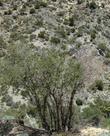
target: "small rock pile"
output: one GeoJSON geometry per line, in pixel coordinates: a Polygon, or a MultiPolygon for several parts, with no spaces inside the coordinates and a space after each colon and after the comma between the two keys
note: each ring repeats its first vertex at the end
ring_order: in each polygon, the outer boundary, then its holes
{"type": "Polygon", "coordinates": [[[25,126],[23,121],[21,120],[10,120],[12,121],[5,120],[7,121],[1,120],[0,123],[0,135],[7,136],[49,136],[50,135],[46,130],[36,129],[26,126],[25,126]]]}

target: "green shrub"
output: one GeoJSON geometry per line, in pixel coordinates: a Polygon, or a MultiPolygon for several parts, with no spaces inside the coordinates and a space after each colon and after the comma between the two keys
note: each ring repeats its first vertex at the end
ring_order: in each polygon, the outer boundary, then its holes
{"type": "Polygon", "coordinates": [[[36,20],[35,25],[40,27],[43,26],[43,22],[42,18],[40,18],[36,20]]]}
{"type": "Polygon", "coordinates": [[[3,4],[0,0],[0,6],[3,6],[3,4]]]}
{"type": "Polygon", "coordinates": [[[101,19],[100,16],[97,20],[97,23],[100,24],[101,23],[101,19]]]}
{"type": "Polygon", "coordinates": [[[44,40],[45,36],[45,31],[40,31],[38,35],[39,38],[43,38],[44,40]]]}
{"type": "Polygon", "coordinates": [[[36,35],[35,34],[31,34],[30,37],[30,41],[31,41],[35,39],[36,39],[36,35]]]}
{"type": "Polygon", "coordinates": [[[43,39],[48,40],[49,38],[48,34],[44,31],[40,31],[38,35],[38,37],[43,39]]]}
{"type": "Polygon", "coordinates": [[[38,3],[37,4],[36,3],[34,7],[36,8],[34,9],[39,9],[40,8],[40,4],[38,3]]]}
{"type": "Polygon", "coordinates": [[[51,37],[51,38],[50,42],[55,44],[59,44],[60,43],[60,39],[58,37],[55,36],[51,37]]]}
{"type": "Polygon", "coordinates": [[[5,10],[4,15],[11,15],[12,13],[12,11],[10,10],[6,11],[5,10]]]}
{"type": "Polygon", "coordinates": [[[58,35],[62,38],[66,38],[67,34],[67,33],[63,26],[59,26],[56,31],[57,35],[58,35]]]}
{"type": "Polygon", "coordinates": [[[97,80],[95,81],[96,87],[98,90],[103,90],[104,86],[103,81],[101,80],[97,80]]]}
{"type": "Polygon", "coordinates": [[[6,49],[6,44],[4,39],[2,38],[4,37],[0,37],[0,49],[6,49]]]}
{"type": "Polygon", "coordinates": [[[63,23],[64,25],[68,25],[68,19],[66,17],[63,21],[63,23]]]}
{"type": "Polygon", "coordinates": [[[90,87],[90,89],[95,91],[98,90],[103,91],[104,85],[102,80],[96,80],[90,87]]]}
{"type": "MultiPolygon", "coordinates": [[[[110,130],[110,118],[104,118],[102,123],[101,121],[101,125],[105,128],[109,128],[110,130]]],[[[101,135],[104,136],[109,136],[110,134],[108,135],[101,135]]]]}
{"type": "Polygon", "coordinates": [[[75,28],[71,28],[71,32],[74,33],[75,32],[75,28]]]}
{"type": "Polygon", "coordinates": [[[64,51],[68,50],[67,49],[67,45],[63,45],[65,44],[61,45],[61,49],[64,51]]]}
{"type": "Polygon", "coordinates": [[[98,45],[97,49],[102,51],[104,54],[106,58],[110,58],[110,50],[106,45],[105,43],[102,43],[98,45]]]}
{"type": "Polygon", "coordinates": [[[69,44],[71,44],[75,43],[76,40],[75,37],[69,37],[68,40],[69,44]]]}
{"type": "Polygon", "coordinates": [[[23,38],[23,35],[22,34],[17,32],[14,32],[10,34],[10,38],[11,40],[15,40],[15,41],[23,38]]]}
{"type": "Polygon", "coordinates": [[[77,0],[77,4],[82,4],[84,1],[85,0],[77,0]]]}
{"type": "Polygon", "coordinates": [[[31,106],[30,105],[27,109],[27,114],[33,116],[31,117],[36,117],[36,108],[31,106]]]}
{"type": "Polygon", "coordinates": [[[83,34],[81,30],[79,29],[80,30],[76,33],[77,37],[79,37],[83,36],[83,34]]]}
{"type": "Polygon", "coordinates": [[[70,18],[65,18],[63,23],[66,25],[72,26],[71,27],[75,25],[75,20],[79,19],[77,18],[79,17],[75,14],[72,15],[68,17],[70,18]]]}
{"type": "Polygon", "coordinates": [[[92,10],[97,8],[98,7],[95,1],[93,0],[91,0],[93,1],[89,3],[89,8],[92,9],[92,10]]]}
{"type": "Polygon", "coordinates": [[[83,105],[83,101],[82,100],[78,98],[76,101],[76,104],[79,106],[83,105]]]}
{"type": "Polygon", "coordinates": [[[40,0],[40,6],[45,7],[47,7],[47,2],[42,0],[41,2],[40,0]]]}
{"type": "Polygon", "coordinates": [[[91,39],[92,40],[94,40],[96,37],[96,31],[94,30],[90,33],[91,39]]]}
{"type": "Polygon", "coordinates": [[[30,9],[30,14],[34,14],[36,12],[34,8],[30,9]]]}
{"type": "Polygon", "coordinates": [[[4,98],[3,96],[1,101],[4,102],[6,102],[7,107],[8,106],[12,106],[14,104],[11,96],[7,95],[4,96],[4,98]]]}
{"type": "Polygon", "coordinates": [[[101,3],[101,7],[104,8],[105,8],[105,4],[103,3],[101,3]]]}
{"type": "Polygon", "coordinates": [[[90,107],[88,107],[83,110],[82,117],[88,121],[89,123],[91,121],[92,123],[93,119],[94,119],[98,118],[99,120],[100,125],[103,127],[110,127],[110,119],[109,121],[110,117],[110,102],[105,100],[103,100],[99,97],[95,99],[94,102],[95,103],[90,103],[89,106],[90,107]]]}
{"type": "Polygon", "coordinates": [[[47,2],[42,0],[38,1],[35,5],[35,9],[39,9],[41,7],[47,7],[47,2]]]}
{"type": "Polygon", "coordinates": [[[79,42],[77,43],[76,44],[76,49],[80,49],[81,45],[81,43],[79,42]]]}
{"type": "Polygon", "coordinates": [[[105,58],[104,63],[104,64],[109,65],[110,63],[110,58],[105,58]]]}
{"type": "Polygon", "coordinates": [[[106,52],[108,49],[105,43],[100,43],[97,48],[103,50],[101,51],[106,52]]]}
{"type": "Polygon", "coordinates": [[[4,57],[5,56],[5,52],[2,50],[0,50],[0,57],[4,57]]]}
{"type": "Polygon", "coordinates": [[[91,122],[92,118],[100,116],[102,116],[102,113],[101,112],[95,105],[91,104],[90,103],[89,107],[85,108],[83,111],[82,116],[84,119],[88,119],[89,122],[90,120],[91,122]]]}
{"type": "Polygon", "coordinates": [[[106,58],[110,58],[110,51],[108,50],[105,56],[106,58]]]}
{"type": "Polygon", "coordinates": [[[71,16],[70,18],[69,16],[69,26],[74,26],[74,20],[75,22],[74,17],[75,16],[71,16]]]}
{"type": "Polygon", "coordinates": [[[51,1],[56,2],[58,0],[53,0],[51,1]]]}

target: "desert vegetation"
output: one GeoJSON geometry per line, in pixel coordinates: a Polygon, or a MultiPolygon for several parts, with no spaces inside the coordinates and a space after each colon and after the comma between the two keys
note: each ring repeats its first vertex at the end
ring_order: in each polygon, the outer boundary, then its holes
{"type": "MultiPolygon", "coordinates": [[[[0,132],[3,136],[13,132],[15,136],[14,128],[18,126],[22,127],[23,135],[26,130],[26,136],[30,130],[34,135],[47,136],[47,135],[60,136],[78,135],[82,135],[86,136],[85,132],[88,131],[88,135],[93,136],[89,130],[95,131],[95,129],[100,130],[102,136],[106,134],[101,132],[106,132],[108,136],[108,130],[110,127],[110,111],[109,107],[110,103],[110,24],[110,3],[106,0],[61,0],[63,1],[55,0],[1,0],[0,3],[0,124],[0,132]],[[37,134],[33,133],[37,131],[37,134]]],[[[96,136],[100,136],[98,132],[96,136]]]]}

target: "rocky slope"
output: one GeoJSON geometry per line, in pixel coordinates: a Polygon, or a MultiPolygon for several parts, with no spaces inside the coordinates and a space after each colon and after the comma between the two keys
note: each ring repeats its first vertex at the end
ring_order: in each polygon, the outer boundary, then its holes
{"type": "MultiPolygon", "coordinates": [[[[110,99],[109,85],[110,57],[110,0],[95,0],[95,3],[90,1],[82,0],[76,1],[78,0],[41,0],[43,1],[37,0],[1,0],[0,3],[0,56],[2,57],[6,51],[6,47],[10,44],[19,43],[20,41],[31,45],[36,50],[43,48],[52,47],[59,48],[59,47],[67,53],[67,55],[75,58],[79,60],[83,66],[84,72],[84,87],[81,91],[76,94],[76,99],[79,98],[83,101],[83,106],[80,108],[83,108],[88,105],[89,102],[93,101],[95,97],[99,96],[105,99],[110,99]],[[91,91],[91,87],[97,80],[101,80],[103,82],[104,86],[103,90],[98,89],[91,91]]],[[[21,101],[21,97],[17,96],[16,100],[21,101]]],[[[8,94],[11,96],[13,95],[10,93],[8,94]]]]}
{"type": "MultiPolygon", "coordinates": [[[[100,44],[105,44],[109,49],[109,23],[110,19],[109,18],[109,14],[108,1],[104,2],[106,8],[98,7],[97,5],[96,9],[89,9],[92,7],[85,7],[88,5],[84,3],[86,2],[81,2],[83,3],[78,5],[76,1],[68,1],[64,0],[60,2],[58,1],[54,1],[42,2],[41,6],[37,7],[37,1],[31,0],[33,1],[18,1],[10,0],[12,1],[1,2],[0,11],[0,20],[1,44],[8,44],[11,42],[17,42],[20,40],[25,40],[31,44],[37,47],[39,46],[42,47],[52,46],[54,44],[62,46],[62,48],[67,48],[67,51],[70,51],[70,54],[75,56],[77,58],[83,63],[86,74],[85,75],[85,85],[89,80],[89,85],[94,80],[101,77],[105,71],[107,71],[109,67],[104,62],[105,58],[105,54],[97,49],[100,44]]],[[[104,3],[101,0],[100,3],[104,3]]]]}

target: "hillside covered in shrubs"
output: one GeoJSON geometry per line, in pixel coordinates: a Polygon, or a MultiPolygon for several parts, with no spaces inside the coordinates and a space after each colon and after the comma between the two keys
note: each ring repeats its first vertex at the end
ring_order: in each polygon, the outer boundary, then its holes
{"type": "MultiPolygon", "coordinates": [[[[0,0],[0,121],[0,133],[5,136],[4,129],[8,129],[6,125],[2,125],[4,120],[7,124],[9,120],[22,120],[24,127],[30,127],[29,130],[34,129],[40,132],[47,132],[43,135],[56,135],[61,132],[60,136],[73,135],[80,135],[87,126],[102,128],[109,134],[108,130],[110,127],[110,4],[109,0],[0,0]]],[[[16,123],[10,130],[16,128],[16,123]]],[[[17,122],[17,126],[22,125],[17,122]]],[[[38,133],[33,135],[37,135],[38,133]]]]}

